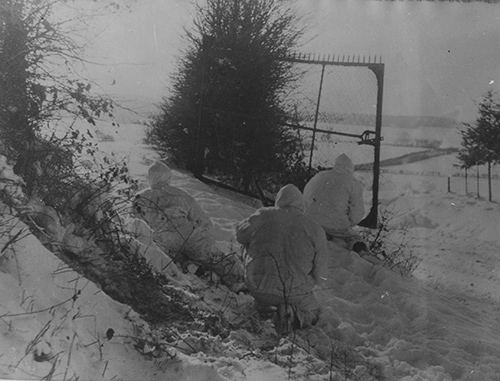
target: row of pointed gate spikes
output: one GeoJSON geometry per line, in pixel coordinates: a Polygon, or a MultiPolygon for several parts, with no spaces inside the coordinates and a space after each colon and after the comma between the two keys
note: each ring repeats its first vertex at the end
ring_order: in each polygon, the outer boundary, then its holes
{"type": "Polygon", "coordinates": [[[324,54],[299,53],[293,52],[288,58],[295,60],[313,61],[320,62],[328,62],[332,63],[336,62],[347,63],[382,63],[382,57],[377,55],[373,56],[350,55],[337,55],[337,56],[329,54],[328,55],[324,54]]]}

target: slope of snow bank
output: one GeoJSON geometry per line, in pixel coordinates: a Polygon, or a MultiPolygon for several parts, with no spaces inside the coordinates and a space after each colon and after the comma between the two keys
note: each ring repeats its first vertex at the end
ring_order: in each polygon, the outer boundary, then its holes
{"type": "MultiPolygon", "coordinates": [[[[0,377],[23,379],[42,378],[50,374],[55,379],[128,379],[141,379],[212,380],[217,381],[221,380],[214,368],[178,354],[175,358],[160,363],[149,360],[134,348],[135,338],[140,335],[139,327],[144,323],[130,308],[111,299],[92,283],[72,270],[41,245],[37,238],[30,234],[6,250],[1,258],[0,267],[0,315],[2,323],[0,327],[2,338],[0,342],[0,377]]],[[[11,234],[28,227],[14,219],[0,221],[3,227],[7,223],[16,225],[11,234]]],[[[2,247],[9,237],[4,235],[1,240],[2,247]]]]}
{"type": "MultiPolygon", "coordinates": [[[[500,211],[497,205],[443,192],[436,179],[408,175],[384,174],[381,184],[381,206],[395,211],[395,218],[391,221],[394,238],[406,229],[411,239],[410,244],[423,261],[416,273],[417,279],[404,279],[387,269],[375,267],[354,254],[345,252],[330,243],[329,279],[317,293],[325,309],[320,325],[311,330],[298,333],[316,352],[327,356],[335,345],[341,344],[355,349],[367,360],[382,367],[385,379],[410,381],[425,380],[496,380],[500,371],[500,337],[499,304],[493,298],[499,294],[500,282],[496,276],[496,254],[498,250],[498,223],[500,211]]],[[[186,174],[174,171],[174,185],[179,186],[195,197],[210,216],[217,228],[217,239],[227,247],[235,247],[233,233],[234,225],[254,211],[248,202],[242,202],[239,196],[222,195],[186,174]]],[[[239,360],[200,355],[201,361],[207,361],[217,368],[219,376],[231,379],[285,379],[289,376],[283,368],[251,356],[239,360]],[[238,366],[246,367],[244,371],[238,371],[238,366]]],[[[112,142],[106,141],[107,149],[128,159],[132,165],[134,174],[143,180],[149,163],[157,156],[140,143],[142,132],[135,126],[123,126],[112,142]]],[[[325,377],[310,369],[297,375],[299,379],[321,379],[325,377]]],[[[294,371],[306,366],[309,358],[297,356],[294,371]]],[[[198,364],[185,367],[184,375],[196,371],[198,364]]],[[[218,290],[213,297],[214,301],[226,297],[218,290]]],[[[289,352],[282,346],[275,350],[285,354],[289,352]]],[[[357,366],[358,374],[363,374],[363,366],[357,366]]],[[[367,177],[365,184],[371,183],[367,177]]]]}
{"type": "MultiPolygon", "coordinates": [[[[161,340],[162,336],[145,322],[130,307],[113,300],[93,283],[74,271],[41,244],[24,223],[20,222],[5,205],[1,204],[0,228],[2,232],[0,236],[0,290],[0,378],[16,379],[91,380],[172,380],[189,381],[260,380],[269,381],[290,379],[284,363],[276,364],[269,360],[267,355],[252,352],[257,347],[249,346],[247,340],[237,340],[231,336],[222,342],[220,338],[187,331],[181,333],[180,341],[170,347],[168,343],[162,342],[161,350],[150,345],[151,340],[161,340]],[[19,238],[10,242],[11,237],[19,238]]],[[[206,308],[208,304],[208,293],[212,292],[212,311],[230,315],[232,311],[225,302],[233,297],[237,315],[241,315],[251,298],[245,295],[236,296],[225,288],[209,286],[191,274],[185,274],[192,282],[189,287],[204,297],[192,296],[206,308]]],[[[322,362],[309,360],[310,366],[301,366],[293,371],[297,380],[325,380],[324,372],[316,376],[316,369],[323,367],[322,362]]],[[[151,152],[137,152],[131,163],[143,177],[151,161],[141,154],[156,156],[151,152]]],[[[235,208],[237,215],[220,216],[229,220],[239,218],[241,211],[235,208]]],[[[296,358],[304,358],[308,355],[297,351],[296,358]]],[[[5,176],[0,176],[0,186],[4,187],[5,176]]],[[[223,226],[221,235],[228,233],[223,226]]],[[[17,192],[19,187],[14,186],[12,191],[17,192]]],[[[201,186],[199,192],[207,191],[201,186]]],[[[127,149],[127,144],[118,147],[127,149]]],[[[211,200],[207,192],[206,201],[211,200]]]]}
{"type": "MultiPolygon", "coordinates": [[[[486,295],[476,288],[481,283],[484,272],[471,271],[470,259],[467,255],[467,248],[491,263],[496,252],[493,248],[500,210],[493,206],[474,202],[469,199],[439,193],[432,184],[425,183],[422,193],[399,183],[398,177],[392,177],[393,182],[398,185],[382,195],[383,205],[394,209],[399,219],[392,222],[395,235],[399,234],[401,228],[408,229],[410,248],[417,250],[423,261],[416,274],[419,279],[405,279],[384,268],[375,268],[354,254],[344,252],[330,244],[331,259],[329,282],[317,293],[328,310],[320,327],[329,337],[354,346],[368,358],[384,367],[384,376],[389,380],[495,380],[500,371],[500,322],[497,318],[500,306],[477,298],[486,295]],[[441,266],[437,265],[433,258],[436,252],[440,252],[441,266]],[[469,282],[476,285],[474,292],[470,292],[469,282]],[[391,194],[396,189],[397,195],[391,194]]],[[[197,196],[195,189],[204,188],[204,197],[198,200],[208,213],[217,204],[217,216],[223,215],[227,209],[229,216],[247,215],[252,211],[243,203],[239,214],[234,212],[239,204],[215,194],[207,197],[208,187],[179,173],[175,183],[197,196]]],[[[499,278],[483,286],[490,296],[497,295],[500,288],[499,278]]],[[[316,349],[327,357],[331,343],[323,339],[315,343],[316,349]]],[[[229,235],[230,220],[219,227],[229,235]]]]}
{"type": "MultiPolygon", "coordinates": [[[[386,379],[403,380],[495,380],[500,371],[500,322],[496,317],[500,309],[498,305],[478,298],[478,296],[496,296],[500,287],[500,279],[495,277],[485,282],[486,268],[477,270],[478,263],[471,263],[471,254],[491,264],[495,262],[499,208],[460,196],[441,194],[433,184],[425,183],[422,191],[400,184],[397,176],[391,178],[396,185],[397,195],[382,192],[383,206],[393,208],[399,219],[392,221],[395,236],[406,228],[410,237],[410,248],[415,249],[423,261],[415,275],[422,280],[405,279],[385,269],[377,269],[351,253],[346,253],[330,245],[331,258],[329,283],[318,294],[329,311],[321,327],[330,337],[355,346],[370,359],[384,366],[386,379]]],[[[210,204],[198,199],[210,214],[211,205],[218,202],[217,215],[236,208],[234,204],[213,193],[210,204]]],[[[317,349],[328,355],[329,342],[316,342],[317,349]]],[[[184,180],[180,174],[177,185],[187,188],[196,180],[184,180]]],[[[244,204],[241,215],[250,212],[244,204]]],[[[196,188],[205,186],[197,183],[196,188]]]]}
{"type": "Polygon", "coordinates": [[[320,297],[329,308],[334,321],[339,321],[338,326],[329,332],[345,341],[352,343],[375,360],[383,363],[387,379],[421,379],[492,380],[500,371],[500,364],[497,359],[500,354],[500,322],[494,318],[500,310],[500,306],[486,305],[480,301],[449,292],[439,292],[417,280],[405,279],[386,269],[373,267],[352,253],[343,252],[330,245],[331,252],[335,254],[330,264],[328,284],[319,293],[320,297]]]}

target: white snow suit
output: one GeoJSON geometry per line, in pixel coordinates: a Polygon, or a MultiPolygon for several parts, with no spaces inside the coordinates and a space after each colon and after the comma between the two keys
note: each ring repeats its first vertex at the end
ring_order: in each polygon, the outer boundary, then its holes
{"type": "Polygon", "coordinates": [[[295,307],[302,326],[307,326],[315,317],[319,309],[317,302],[312,292],[314,285],[318,283],[321,276],[320,272],[326,269],[326,238],[323,229],[303,213],[303,200],[300,191],[294,185],[287,185],[279,191],[274,207],[261,208],[251,216],[237,224],[236,239],[245,246],[249,261],[246,270],[246,284],[258,304],[271,305],[287,304],[295,307]]]}
{"type": "Polygon", "coordinates": [[[148,224],[154,232],[153,239],[164,252],[175,260],[181,260],[186,257],[190,260],[215,272],[223,278],[234,278],[234,282],[243,277],[243,265],[233,256],[225,256],[215,245],[215,241],[213,237],[213,226],[209,218],[201,208],[195,199],[182,190],[170,185],[171,171],[166,165],[158,161],[149,169],[148,176],[150,187],[138,193],[134,201],[134,213],[148,224]]]}
{"type": "Polygon", "coordinates": [[[129,220],[126,224],[126,229],[129,236],[128,238],[129,244],[134,251],[144,257],[153,270],[166,276],[169,280],[180,283],[185,281],[184,276],[170,257],[160,249],[158,245],[154,241],[154,233],[144,220],[136,218],[129,220]]]}
{"type": "Polygon", "coordinates": [[[341,154],[336,160],[333,168],[329,170],[319,172],[311,178],[304,188],[305,214],[322,226],[328,235],[334,237],[340,237],[349,236],[350,228],[358,224],[364,216],[363,191],[363,186],[361,182],[354,177],[354,165],[347,155],[341,154]]]}
{"type": "Polygon", "coordinates": [[[197,203],[195,199],[182,190],[170,185],[171,171],[166,165],[157,161],[149,170],[148,177],[150,188],[143,190],[137,194],[134,203],[134,212],[144,219],[154,231],[154,239],[167,253],[176,255],[184,253],[195,259],[211,249],[214,242],[212,235],[212,224],[208,217],[197,203]]]}

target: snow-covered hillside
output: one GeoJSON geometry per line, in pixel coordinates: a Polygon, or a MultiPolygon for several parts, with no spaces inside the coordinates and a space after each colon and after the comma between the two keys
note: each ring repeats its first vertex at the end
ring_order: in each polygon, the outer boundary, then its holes
{"type": "MultiPolygon", "coordinates": [[[[367,347],[388,368],[394,367],[393,379],[401,379],[406,372],[400,370],[408,367],[407,375],[421,373],[422,379],[439,379],[438,374],[448,374],[454,379],[494,379],[500,372],[500,324],[496,319],[500,305],[500,277],[497,271],[497,256],[500,251],[500,208],[498,204],[460,195],[446,193],[445,178],[392,173],[386,173],[381,178],[381,208],[389,210],[395,215],[390,222],[395,240],[405,229],[410,248],[423,260],[415,273],[416,280],[403,279],[384,269],[377,270],[355,256],[336,258],[332,247],[331,276],[326,290],[321,291],[322,297],[331,308],[334,321],[339,324],[332,334],[341,336],[345,341],[367,347]]],[[[229,200],[219,192],[183,173],[176,173],[174,183],[194,196],[212,218],[218,229],[218,240],[233,241],[233,229],[236,222],[254,211],[247,202],[241,202],[234,196],[229,200]]],[[[435,158],[420,164],[420,169],[433,170],[434,166],[442,164],[443,158],[435,158]]]]}
{"type": "MultiPolygon", "coordinates": [[[[149,329],[147,324],[127,306],[112,300],[91,282],[67,267],[30,234],[2,255],[0,265],[0,314],[2,318],[0,348],[0,377],[24,378],[83,379],[246,380],[282,380],[291,379],[314,380],[371,379],[378,373],[381,380],[498,380],[500,372],[500,279],[496,257],[500,247],[500,206],[460,195],[447,194],[440,183],[444,178],[385,173],[381,182],[381,208],[392,210],[391,233],[396,240],[406,231],[409,247],[422,259],[414,278],[404,278],[384,268],[370,264],[352,253],[344,253],[331,244],[328,282],[316,292],[325,308],[319,326],[298,333],[294,341],[274,341],[265,324],[260,336],[239,329],[225,338],[211,338],[190,355],[175,350],[175,358],[157,359],[137,349],[131,336],[144,335],[149,329]],[[327,360],[333,352],[336,371],[330,372],[332,363],[327,360]],[[356,362],[350,373],[340,371],[349,366],[348,362],[356,362]],[[274,349],[268,349],[270,341],[274,343],[274,349]]],[[[236,247],[233,232],[236,222],[254,212],[255,205],[248,199],[207,186],[185,173],[174,171],[173,183],[195,197],[214,222],[220,246],[227,249],[236,247]]],[[[111,136],[100,143],[102,149],[128,160],[132,174],[144,182],[147,166],[158,156],[142,143],[143,126],[124,125],[117,129],[104,122],[97,127],[103,135],[111,136]]],[[[252,304],[247,295],[233,295],[223,287],[203,287],[190,275],[192,282],[191,291],[211,306],[236,315],[249,313],[252,304]]]]}

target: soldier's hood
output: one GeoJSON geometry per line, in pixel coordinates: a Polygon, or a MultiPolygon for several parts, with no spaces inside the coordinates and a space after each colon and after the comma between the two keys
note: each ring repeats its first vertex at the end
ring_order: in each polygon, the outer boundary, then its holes
{"type": "Polygon", "coordinates": [[[350,158],[345,154],[341,154],[336,158],[334,167],[332,168],[339,172],[351,174],[354,172],[354,165],[350,158]]]}
{"type": "Polygon", "coordinates": [[[148,181],[151,189],[161,189],[162,186],[169,185],[172,175],[170,168],[166,165],[160,161],[156,161],[148,170],[148,181]]]}
{"type": "Polygon", "coordinates": [[[285,208],[295,208],[303,212],[304,210],[304,203],[302,194],[298,188],[295,185],[289,184],[280,189],[276,197],[275,206],[282,209],[285,208]]]}

